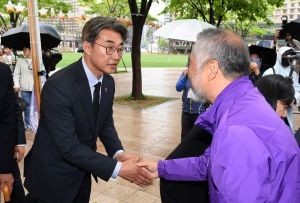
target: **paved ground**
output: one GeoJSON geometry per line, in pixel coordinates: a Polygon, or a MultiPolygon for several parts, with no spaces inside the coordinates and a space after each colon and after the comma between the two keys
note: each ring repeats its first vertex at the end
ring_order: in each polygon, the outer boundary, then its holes
{"type": "MultiPolygon", "coordinates": [[[[143,110],[120,106],[114,106],[114,119],[116,128],[124,147],[127,152],[139,154],[146,160],[156,160],[163,159],[180,143],[180,134],[181,128],[180,124],[181,110],[181,93],[176,92],[175,85],[183,69],[177,68],[164,69],[156,68],[150,68],[148,69],[142,69],[143,85],[143,93],[148,95],[171,97],[175,99],[163,104],[143,110]]],[[[115,179],[111,179],[107,182],[101,181],[97,184],[93,181],[91,199],[90,203],[115,203],[119,202],[126,203],[160,203],[159,184],[158,180],[155,180],[153,185],[145,188],[141,188],[120,178],[115,179]]],[[[131,93],[132,74],[130,68],[128,73],[113,75],[116,83],[116,96],[127,94],[131,93]]],[[[31,130],[26,132],[27,141],[26,150],[27,152],[32,145],[34,138],[34,134],[31,130]]],[[[295,129],[298,129],[300,125],[300,115],[295,115],[295,129]]],[[[97,142],[98,152],[105,153],[104,148],[101,142],[97,142]]],[[[20,169],[23,169],[23,161],[20,165],[20,169]]]]}

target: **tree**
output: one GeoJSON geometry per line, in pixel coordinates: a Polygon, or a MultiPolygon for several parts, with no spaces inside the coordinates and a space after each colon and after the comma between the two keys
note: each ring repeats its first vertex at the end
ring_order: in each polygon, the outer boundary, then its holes
{"type": "Polygon", "coordinates": [[[132,63],[133,76],[132,85],[132,97],[135,99],[140,99],[142,96],[142,85],[141,64],[141,52],[140,48],[141,44],[141,39],[143,27],[145,23],[148,13],[152,4],[153,0],[141,0],[141,4],[138,8],[138,2],[135,0],[128,0],[128,5],[129,3],[130,10],[132,17],[133,27],[132,48],[132,53],[135,53],[131,55],[132,63]]]}
{"type": "MultiPolygon", "coordinates": [[[[238,17],[233,14],[232,13],[226,22],[222,22],[222,27],[224,27],[228,29],[230,29],[240,34],[243,40],[244,39],[249,36],[254,35],[255,35],[255,38],[258,34],[261,37],[268,32],[266,28],[259,28],[256,23],[250,20],[246,20],[242,21],[238,19],[238,17]]],[[[269,22],[267,23],[270,25],[275,23],[269,22]]],[[[268,11],[270,11],[269,13],[271,14],[271,10],[268,11]]]]}
{"type": "MultiPolygon", "coordinates": [[[[6,0],[4,1],[0,1],[0,13],[1,11],[0,17],[2,24],[3,29],[7,30],[11,27],[15,27],[22,24],[24,20],[25,17],[29,15],[27,9],[24,9],[24,13],[8,12],[7,11],[6,6],[7,2],[6,0]],[[3,13],[7,13],[9,17],[7,19],[3,14],[3,13]],[[7,23],[10,22],[10,25],[7,23]]],[[[65,13],[69,12],[67,11],[71,9],[72,9],[72,5],[61,1],[51,0],[39,0],[39,9],[42,7],[53,7],[56,12],[57,13],[58,13],[60,9],[65,13]]],[[[27,5],[27,0],[20,0],[21,4],[26,7],[27,5]]],[[[18,5],[18,0],[11,0],[11,1],[14,5],[18,5]]]]}
{"type": "Polygon", "coordinates": [[[62,22],[59,20],[58,24],[55,26],[57,31],[61,33],[65,32],[64,31],[64,28],[62,22]]]}
{"type": "Polygon", "coordinates": [[[248,20],[252,22],[256,22],[261,18],[264,22],[271,23],[268,17],[269,13],[270,6],[279,7],[283,5],[284,0],[252,0],[248,1],[244,0],[171,0],[170,5],[163,10],[162,13],[166,13],[168,12],[177,14],[178,12],[182,18],[198,18],[215,26],[219,27],[223,21],[227,21],[229,18],[228,14],[232,14],[237,17],[238,21],[242,22],[248,20]]]}
{"type": "Polygon", "coordinates": [[[130,18],[130,11],[128,5],[127,0],[103,0],[103,1],[99,3],[99,1],[95,0],[79,0],[81,3],[81,5],[89,7],[90,9],[85,12],[88,14],[95,14],[103,16],[112,17],[122,18],[128,16],[126,17],[130,18]]]}

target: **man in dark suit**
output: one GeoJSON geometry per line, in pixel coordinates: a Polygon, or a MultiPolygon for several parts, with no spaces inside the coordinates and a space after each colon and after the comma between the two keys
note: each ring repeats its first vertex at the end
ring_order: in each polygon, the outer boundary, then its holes
{"type": "Polygon", "coordinates": [[[12,85],[13,83],[11,71],[9,67],[3,63],[0,63],[0,193],[2,192],[5,184],[9,186],[10,191],[14,190],[13,189],[13,185],[14,179],[12,175],[14,161],[13,156],[14,158],[15,134],[15,121],[16,123],[15,105],[16,99],[12,85]]]}
{"type": "Polygon", "coordinates": [[[59,202],[68,203],[85,203],[89,202],[91,187],[91,174],[107,181],[112,177],[118,176],[144,187],[152,183],[152,177],[135,164],[141,159],[136,155],[125,153],[115,129],[112,114],[112,110],[115,88],[114,80],[109,74],[113,74],[123,54],[123,43],[127,37],[127,29],[114,18],[95,17],[87,22],[82,31],[82,38],[84,53],[83,57],[76,62],[52,75],[44,85],[41,96],[41,108],[39,124],[34,142],[31,150],[25,159],[25,165],[26,173],[25,186],[31,195],[37,198],[37,202],[55,203],[59,202]],[[105,147],[108,156],[97,152],[96,140],[98,136],[105,147]]]}
{"type": "Polygon", "coordinates": [[[25,203],[25,194],[22,182],[19,168],[18,163],[24,158],[25,152],[26,139],[25,136],[25,129],[22,115],[22,111],[20,107],[16,101],[15,103],[15,114],[16,119],[15,136],[14,158],[13,169],[12,173],[14,178],[13,190],[11,196],[11,202],[14,203],[25,203]]]}

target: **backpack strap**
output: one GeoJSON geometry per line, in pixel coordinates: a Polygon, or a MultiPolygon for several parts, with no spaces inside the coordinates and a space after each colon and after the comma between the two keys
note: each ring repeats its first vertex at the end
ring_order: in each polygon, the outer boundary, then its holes
{"type": "Polygon", "coordinates": [[[276,74],[275,71],[274,67],[272,67],[273,73],[274,74],[276,74]]]}

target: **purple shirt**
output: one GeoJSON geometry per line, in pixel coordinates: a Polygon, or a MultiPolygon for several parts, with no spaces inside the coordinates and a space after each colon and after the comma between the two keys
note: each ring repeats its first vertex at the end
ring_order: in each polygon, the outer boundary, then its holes
{"type": "Polygon", "coordinates": [[[159,177],[169,180],[208,180],[210,200],[213,203],[235,202],[244,203],[253,202],[295,203],[300,201],[300,151],[295,139],[290,130],[266,101],[256,88],[254,88],[247,75],[230,83],[218,96],[215,102],[208,111],[200,115],[195,124],[209,131],[213,136],[212,145],[199,157],[186,158],[171,160],[159,161],[158,166],[159,177]]]}

